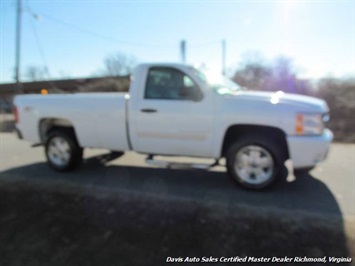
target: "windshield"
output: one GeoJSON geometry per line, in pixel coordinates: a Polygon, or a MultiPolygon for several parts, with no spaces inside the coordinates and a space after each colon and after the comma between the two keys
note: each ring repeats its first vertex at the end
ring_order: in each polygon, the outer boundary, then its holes
{"type": "Polygon", "coordinates": [[[196,76],[205,83],[209,85],[209,87],[220,95],[233,95],[237,93],[238,91],[245,90],[228,78],[217,72],[218,71],[200,70],[194,69],[195,75],[196,76]]]}

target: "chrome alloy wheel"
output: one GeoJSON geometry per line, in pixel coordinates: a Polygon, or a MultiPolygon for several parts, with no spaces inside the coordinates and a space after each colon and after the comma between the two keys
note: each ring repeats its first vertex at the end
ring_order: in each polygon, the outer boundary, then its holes
{"type": "Polygon", "coordinates": [[[57,136],[50,139],[47,152],[48,157],[52,163],[59,167],[62,167],[68,164],[71,158],[71,149],[69,143],[63,138],[59,136],[57,136]]]}
{"type": "Polygon", "coordinates": [[[237,152],[235,159],[234,168],[241,181],[251,184],[256,185],[261,184],[269,180],[273,176],[274,168],[274,161],[272,156],[267,150],[262,147],[253,145],[249,145],[242,148],[237,152]]]}

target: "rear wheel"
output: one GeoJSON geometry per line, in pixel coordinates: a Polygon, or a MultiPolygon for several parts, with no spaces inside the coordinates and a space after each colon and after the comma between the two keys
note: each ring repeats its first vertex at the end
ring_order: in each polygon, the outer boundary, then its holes
{"type": "Polygon", "coordinates": [[[278,147],[278,145],[271,140],[266,139],[262,136],[250,136],[248,137],[243,137],[236,142],[228,149],[226,157],[227,165],[227,170],[232,179],[236,181],[244,187],[257,190],[268,187],[278,179],[285,168],[284,164],[286,157],[282,151],[282,147],[278,147]]]}
{"type": "Polygon", "coordinates": [[[65,171],[73,169],[81,163],[83,154],[83,150],[78,144],[74,134],[71,130],[61,129],[56,129],[49,133],[47,140],[45,144],[45,152],[47,160],[49,166],[55,170],[60,171],[65,171]]]}

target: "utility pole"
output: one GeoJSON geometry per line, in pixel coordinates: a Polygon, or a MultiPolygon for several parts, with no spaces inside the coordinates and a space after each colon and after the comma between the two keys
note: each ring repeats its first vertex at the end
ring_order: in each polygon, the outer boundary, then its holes
{"type": "Polygon", "coordinates": [[[20,56],[21,48],[20,50],[21,36],[21,15],[22,9],[21,4],[21,0],[17,0],[17,8],[16,27],[16,49],[15,53],[16,63],[15,69],[16,89],[16,93],[22,93],[22,85],[20,79],[20,56]]]}
{"type": "Polygon", "coordinates": [[[181,40],[180,45],[180,49],[181,59],[183,63],[186,63],[186,42],[185,40],[181,40]]]}
{"type": "Polygon", "coordinates": [[[226,73],[226,41],[224,38],[222,41],[222,74],[225,75],[226,73]]]}

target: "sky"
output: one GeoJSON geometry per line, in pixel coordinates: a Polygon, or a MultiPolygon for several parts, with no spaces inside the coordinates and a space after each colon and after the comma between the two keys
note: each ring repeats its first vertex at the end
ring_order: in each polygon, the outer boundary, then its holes
{"type": "MultiPolygon", "coordinates": [[[[230,74],[241,64],[246,55],[259,53],[267,63],[279,56],[291,57],[300,77],[317,78],[326,76],[343,77],[355,76],[355,0],[255,1],[222,0],[218,1],[203,0],[126,1],[50,0],[22,0],[21,61],[20,67],[21,79],[25,80],[26,69],[30,66],[47,67],[49,72],[48,78],[80,78],[89,77],[101,72],[104,67],[103,59],[112,54],[119,53],[134,56],[140,62],[181,62],[180,41],[186,39],[186,63],[191,64],[206,64],[217,69],[222,69],[222,40],[226,40],[226,65],[230,74]]],[[[0,83],[14,82],[15,53],[16,0],[0,0],[0,83]]]]}

